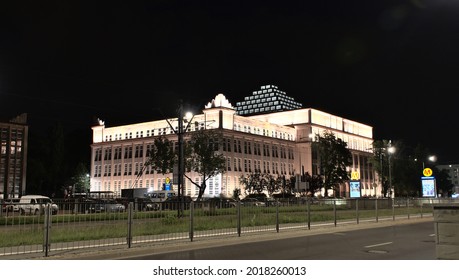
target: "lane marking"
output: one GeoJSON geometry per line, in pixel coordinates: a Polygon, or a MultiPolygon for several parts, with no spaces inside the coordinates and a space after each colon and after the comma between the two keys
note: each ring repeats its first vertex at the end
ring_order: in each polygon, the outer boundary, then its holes
{"type": "Polygon", "coordinates": [[[392,244],[394,242],[388,242],[384,243],[376,244],[364,246],[365,248],[369,248],[381,246],[392,244]]]}

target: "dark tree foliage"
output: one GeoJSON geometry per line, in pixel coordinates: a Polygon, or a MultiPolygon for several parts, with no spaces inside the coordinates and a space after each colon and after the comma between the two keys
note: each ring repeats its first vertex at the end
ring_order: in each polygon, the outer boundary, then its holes
{"type": "Polygon", "coordinates": [[[350,175],[347,169],[352,163],[352,155],[347,147],[347,143],[340,139],[335,137],[334,133],[330,131],[324,131],[323,135],[316,135],[316,141],[314,142],[314,146],[318,151],[320,167],[320,174],[323,175],[324,181],[325,196],[328,197],[328,190],[331,189],[336,196],[339,185],[350,180],[350,175]]]}
{"type": "Polygon", "coordinates": [[[192,134],[191,138],[187,145],[185,153],[186,155],[186,168],[197,173],[201,176],[200,184],[185,174],[184,175],[189,181],[199,189],[197,200],[199,202],[206,189],[207,184],[206,184],[209,179],[225,171],[226,165],[226,160],[220,149],[223,138],[221,131],[217,130],[202,130],[192,134]]]}
{"type": "Polygon", "coordinates": [[[148,159],[145,165],[151,165],[152,169],[159,173],[164,174],[170,173],[173,169],[174,164],[177,162],[177,155],[174,150],[174,143],[163,136],[158,136],[160,137],[155,138],[154,143],[149,151],[147,151],[148,159]]]}
{"type": "MultiPolygon", "coordinates": [[[[184,177],[199,189],[198,202],[204,193],[209,179],[220,173],[224,172],[226,165],[226,160],[219,150],[222,139],[222,133],[216,130],[203,130],[192,133],[190,137],[184,143],[185,172],[184,177]],[[186,173],[195,172],[199,174],[201,178],[200,183],[196,182],[186,173]]],[[[161,136],[155,139],[151,150],[149,152],[149,158],[146,165],[151,165],[154,170],[163,174],[170,173],[173,169],[174,165],[178,162],[178,151],[173,147],[175,143],[161,136]]]]}
{"type": "Polygon", "coordinates": [[[312,193],[313,194],[321,190],[324,186],[324,180],[323,176],[319,175],[310,175],[307,171],[304,175],[305,177],[305,181],[308,182],[309,186],[308,191],[312,193]]]}
{"type": "Polygon", "coordinates": [[[59,123],[55,123],[49,129],[37,130],[33,127],[30,128],[28,143],[27,179],[26,184],[26,194],[41,194],[53,197],[64,197],[64,190],[72,186],[74,182],[72,178],[77,175],[75,172],[79,164],[84,165],[87,171],[89,170],[90,148],[90,130],[86,131],[76,130],[66,131],[64,127],[59,123]]]}

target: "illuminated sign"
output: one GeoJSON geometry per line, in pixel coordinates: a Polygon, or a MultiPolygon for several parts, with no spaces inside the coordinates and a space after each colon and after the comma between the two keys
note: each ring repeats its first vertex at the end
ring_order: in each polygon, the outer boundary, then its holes
{"type": "Polygon", "coordinates": [[[425,177],[429,177],[433,175],[433,172],[431,168],[424,168],[423,170],[423,174],[425,177]]]}
{"type": "Polygon", "coordinates": [[[349,185],[350,187],[350,197],[353,198],[360,198],[361,196],[361,186],[360,181],[350,181],[349,185]]]}
{"type": "Polygon", "coordinates": [[[165,182],[165,184],[163,184],[163,189],[168,191],[171,190],[171,186],[170,181],[171,181],[169,177],[166,177],[165,182]]]}
{"type": "Polygon", "coordinates": [[[359,172],[355,171],[354,171],[352,172],[351,173],[351,180],[360,180],[360,176],[359,172]]]}
{"type": "Polygon", "coordinates": [[[422,196],[425,197],[436,197],[436,188],[435,183],[436,185],[435,178],[433,177],[422,177],[422,196]]]}

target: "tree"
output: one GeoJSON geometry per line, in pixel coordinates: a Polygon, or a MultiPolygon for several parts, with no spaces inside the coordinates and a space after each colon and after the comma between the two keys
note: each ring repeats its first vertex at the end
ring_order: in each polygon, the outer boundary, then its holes
{"type": "Polygon", "coordinates": [[[202,130],[192,134],[191,140],[187,144],[185,148],[185,154],[190,156],[186,156],[185,165],[188,170],[198,173],[201,177],[201,183],[199,184],[185,174],[184,175],[187,179],[199,189],[197,200],[199,202],[206,189],[207,184],[206,184],[209,179],[225,171],[226,165],[226,160],[222,153],[219,150],[220,144],[223,138],[221,131],[215,130],[202,130]]]}
{"type": "MultiPolygon", "coordinates": [[[[219,150],[220,144],[223,138],[221,132],[216,130],[200,130],[200,131],[192,133],[191,138],[184,145],[184,154],[186,171],[198,173],[202,179],[200,184],[196,182],[189,176],[185,172],[184,176],[199,189],[197,201],[201,199],[206,189],[207,181],[211,178],[219,174],[224,172],[226,165],[226,159],[219,150]]],[[[178,151],[174,149],[173,142],[161,136],[156,138],[151,148],[148,152],[149,158],[145,165],[151,165],[154,170],[163,174],[170,173],[174,166],[178,161],[178,151]]]]}
{"type": "Polygon", "coordinates": [[[162,136],[160,136],[155,139],[151,149],[147,153],[149,158],[145,164],[146,167],[150,165],[153,169],[159,173],[164,174],[168,173],[172,170],[174,165],[177,160],[177,155],[174,151],[173,146],[173,142],[162,136]]]}
{"type": "Polygon", "coordinates": [[[296,183],[296,179],[295,176],[291,176],[290,178],[286,179],[285,176],[281,176],[283,177],[279,177],[281,181],[280,182],[280,190],[282,194],[290,194],[294,193],[296,183]]]}
{"type": "Polygon", "coordinates": [[[252,194],[255,193],[259,194],[263,192],[263,175],[259,172],[253,172],[255,173],[250,173],[245,176],[243,174],[239,179],[240,184],[244,185],[245,186],[245,190],[248,194],[252,194]]]}
{"type": "Polygon", "coordinates": [[[276,179],[272,174],[265,173],[262,178],[262,182],[263,188],[264,189],[267,191],[270,196],[275,192],[276,192],[282,189],[283,188],[283,184],[284,182],[283,177],[278,176],[276,179]]]}
{"type": "Polygon", "coordinates": [[[453,190],[454,184],[452,184],[451,179],[447,170],[444,169],[440,170],[434,167],[433,170],[434,174],[435,174],[437,190],[439,196],[444,197],[451,197],[453,190]]]}
{"type": "Polygon", "coordinates": [[[75,186],[74,187],[73,191],[76,193],[84,193],[89,191],[90,189],[90,180],[87,168],[86,168],[85,164],[80,162],[77,166],[74,172],[74,175],[71,180],[71,185],[75,186]]]}
{"type": "Polygon", "coordinates": [[[402,195],[411,195],[417,191],[415,187],[415,177],[412,176],[415,174],[415,162],[412,157],[408,156],[407,155],[409,149],[401,140],[397,140],[393,144],[391,140],[375,140],[373,143],[373,156],[370,160],[378,177],[382,187],[382,195],[385,197],[390,197],[392,189],[391,190],[391,185],[393,186],[397,196],[402,195]],[[389,147],[394,147],[395,153],[391,154],[389,151],[389,147]],[[393,182],[388,182],[390,178],[393,182]],[[389,178],[389,173],[392,175],[389,178]]]}
{"type": "Polygon", "coordinates": [[[320,191],[324,186],[324,180],[323,176],[319,175],[313,175],[311,176],[307,171],[305,174],[305,179],[307,183],[308,181],[309,186],[308,191],[312,193],[312,195],[318,191],[320,191]]]}
{"type": "Polygon", "coordinates": [[[349,181],[350,177],[350,173],[346,170],[352,163],[352,154],[347,148],[347,143],[340,139],[336,138],[333,132],[329,131],[324,131],[323,136],[317,135],[314,144],[314,145],[318,152],[321,175],[323,175],[324,181],[325,197],[327,197],[329,189],[333,190],[334,195],[336,196],[336,192],[340,184],[349,181]]]}

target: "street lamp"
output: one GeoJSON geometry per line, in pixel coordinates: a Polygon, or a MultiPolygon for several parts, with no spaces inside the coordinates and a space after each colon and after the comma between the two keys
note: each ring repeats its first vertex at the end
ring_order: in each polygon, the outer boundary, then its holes
{"type": "Polygon", "coordinates": [[[183,142],[184,142],[183,135],[188,129],[192,121],[193,117],[194,117],[192,113],[188,112],[184,115],[183,108],[183,104],[181,99],[179,102],[179,107],[177,111],[178,115],[178,126],[176,130],[170,122],[166,119],[170,127],[178,137],[178,172],[177,181],[178,189],[177,193],[178,201],[178,208],[177,206],[178,213],[178,217],[181,217],[182,213],[182,204],[183,188],[185,165],[184,159],[185,159],[184,155],[184,151],[183,142]],[[188,123],[184,129],[184,122],[188,123]]]}
{"type": "Polygon", "coordinates": [[[395,188],[393,188],[392,181],[391,163],[391,156],[394,152],[395,154],[395,147],[391,146],[391,142],[389,142],[389,146],[387,150],[388,152],[389,158],[388,156],[389,172],[389,187],[392,193],[392,197],[394,200],[395,196],[395,188]]]}
{"type": "Polygon", "coordinates": [[[392,185],[391,161],[391,157],[394,152],[395,154],[395,146],[394,148],[391,144],[391,142],[389,139],[389,145],[387,149],[388,155],[389,181],[389,187],[392,193],[392,204],[393,220],[395,220],[395,189],[392,185]]]}
{"type": "MultiPolygon", "coordinates": [[[[427,157],[427,160],[431,162],[436,162],[437,158],[435,155],[431,155],[427,157]]],[[[422,170],[426,169],[425,168],[425,162],[423,159],[422,164],[422,170]]],[[[414,160],[417,161],[417,159],[414,160]]]]}
{"type": "MultiPolygon", "coordinates": [[[[306,148],[302,144],[300,148],[299,161],[300,171],[300,177],[296,184],[297,191],[301,192],[304,186],[304,189],[306,193],[309,189],[308,182],[306,182],[305,177],[304,167],[302,158],[303,158],[304,153],[300,151],[306,148]]],[[[308,143],[312,144],[312,143],[314,139],[314,134],[309,132],[308,136],[304,137],[299,137],[298,139],[298,143],[308,143]]],[[[311,169],[312,167],[312,154],[310,158],[311,160],[311,169]]],[[[306,161],[307,163],[307,159],[306,157],[306,161]]]]}

